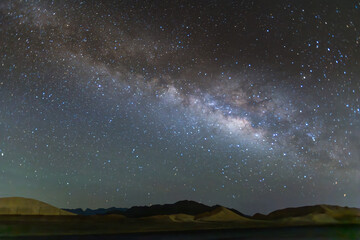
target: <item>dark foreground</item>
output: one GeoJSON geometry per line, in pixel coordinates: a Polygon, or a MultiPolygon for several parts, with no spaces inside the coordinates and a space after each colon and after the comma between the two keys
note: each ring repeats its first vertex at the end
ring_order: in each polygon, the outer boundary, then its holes
{"type": "Polygon", "coordinates": [[[108,239],[112,240],[119,239],[229,239],[308,239],[312,240],[329,239],[360,239],[360,224],[339,224],[325,225],[313,222],[309,226],[309,222],[278,221],[248,220],[244,221],[222,222],[175,222],[167,216],[156,216],[149,218],[127,218],[118,215],[96,216],[23,216],[16,215],[12,216],[0,216],[0,240],[7,239],[26,239],[30,240],[41,239],[55,239],[108,239]]]}
{"type": "Polygon", "coordinates": [[[179,239],[188,240],[203,239],[207,240],[214,239],[237,239],[241,240],[258,239],[272,240],[279,239],[285,240],[286,239],[326,240],[324,239],[338,240],[342,239],[351,240],[360,239],[360,230],[359,225],[348,225],[344,226],[302,227],[271,228],[259,229],[218,230],[204,230],[180,232],[143,233],[134,233],[111,235],[94,235],[62,236],[39,236],[17,237],[6,237],[0,239],[11,239],[18,240],[16,239],[37,240],[64,240],[62,239],[71,240],[117,240],[130,239],[128,240],[143,239],[179,239]]]}

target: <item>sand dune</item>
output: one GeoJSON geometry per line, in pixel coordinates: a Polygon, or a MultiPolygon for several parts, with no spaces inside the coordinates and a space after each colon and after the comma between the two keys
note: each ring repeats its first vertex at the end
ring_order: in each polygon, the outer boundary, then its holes
{"type": "Polygon", "coordinates": [[[157,221],[174,222],[194,222],[194,216],[186,214],[172,214],[168,215],[158,215],[147,217],[143,217],[139,219],[142,219],[150,221],[157,221]]]}
{"type": "Polygon", "coordinates": [[[338,223],[338,221],[332,217],[326,214],[321,213],[319,214],[309,214],[304,216],[298,217],[292,217],[281,219],[280,221],[285,223],[288,224],[297,224],[295,225],[302,224],[327,224],[338,223]]]}
{"type": "Polygon", "coordinates": [[[340,219],[344,217],[360,217],[360,210],[359,208],[355,208],[343,207],[326,205],[322,205],[320,206],[324,209],[325,213],[335,218],[336,219],[340,219]]]}
{"type": "Polygon", "coordinates": [[[172,221],[175,222],[190,222],[194,221],[194,219],[195,217],[191,215],[185,214],[173,214],[169,216],[172,221]]]}
{"type": "Polygon", "coordinates": [[[43,202],[37,200],[19,197],[10,197],[6,198],[0,198],[0,215],[75,215],[75,214],[65,211],[55,207],[43,202]]]}
{"type": "Polygon", "coordinates": [[[309,206],[283,209],[275,211],[267,215],[257,214],[253,215],[255,219],[270,220],[275,220],[280,221],[284,223],[291,224],[320,224],[343,223],[360,223],[360,209],[354,208],[343,207],[328,205],[317,205],[313,206],[309,206]]]}
{"type": "Polygon", "coordinates": [[[210,211],[199,214],[195,216],[187,214],[181,214],[183,213],[177,214],[162,215],[158,215],[147,217],[143,217],[142,219],[151,221],[155,221],[178,222],[229,222],[238,221],[247,222],[252,221],[252,220],[245,217],[239,215],[224,207],[220,206],[210,211]]]}
{"type": "Polygon", "coordinates": [[[360,209],[355,208],[351,208],[334,206],[325,205],[321,205],[319,206],[323,209],[323,213],[316,213],[307,215],[303,218],[307,219],[311,222],[316,223],[360,223],[360,209]]]}
{"type": "Polygon", "coordinates": [[[251,221],[251,220],[245,217],[239,215],[235,213],[224,207],[220,206],[211,211],[196,215],[195,218],[196,220],[201,221],[212,221],[216,222],[233,221],[247,221],[245,222],[251,221]]]}

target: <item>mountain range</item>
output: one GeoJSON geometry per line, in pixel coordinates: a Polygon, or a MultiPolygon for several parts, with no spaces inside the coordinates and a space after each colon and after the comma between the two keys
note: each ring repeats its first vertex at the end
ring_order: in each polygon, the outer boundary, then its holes
{"type": "Polygon", "coordinates": [[[62,209],[62,210],[73,213],[79,215],[89,216],[94,215],[103,215],[111,213],[123,213],[129,209],[127,208],[120,208],[112,207],[110,208],[100,208],[94,209],[86,208],[84,211],[82,208],[70,209],[62,209]]]}
{"type": "Polygon", "coordinates": [[[266,215],[258,213],[252,216],[245,215],[234,209],[227,208],[219,205],[209,206],[193,201],[186,200],[177,202],[173,204],[169,204],[146,206],[136,206],[129,208],[109,208],[89,209],[83,210],[79,208],[75,209],[60,209],[43,202],[32,199],[15,197],[9,198],[0,198],[0,215],[30,215],[34,216],[39,215],[55,215],[60,216],[65,215],[82,216],[116,216],[125,219],[136,219],[162,221],[185,222],[245,222],[253,224],[262,224],[267,223],[275,224],[284,223],[293,225],[341,223],[360,223],[360,209],[328,205],[317,205],[277,210],[266,215]]]}
{"type": "Polygon", "coordinates": [[[0,236],[37,235],[55,235],[72,234],[79,235],[136,233],[185,231],[196,230],[254,229],[265,229],[282,227],[305,226],[349,226],[353,229],[360,227],[360,209],[327,205],[320,205],[281,209],[265,215],[259,213],[252,216],[248,216],[234,209],[227,208],[219,205],[209,206],[193,201],[184,200],[171,204],[144,206],[136,206],[127,208],[74,209],[60,209],[43,202],[32,199],[16,197],[0,198],[0,236]]]}

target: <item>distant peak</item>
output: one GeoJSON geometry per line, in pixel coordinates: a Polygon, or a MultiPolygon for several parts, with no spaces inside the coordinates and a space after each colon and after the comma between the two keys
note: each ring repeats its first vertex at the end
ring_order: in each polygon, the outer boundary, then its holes
{"type": "Polygon", "coordinates": [[[177,205],[178,204],[191,204],[202,205],[206,205],[192,200],[181,200],[174,203],[175,204],[177,205]]]}

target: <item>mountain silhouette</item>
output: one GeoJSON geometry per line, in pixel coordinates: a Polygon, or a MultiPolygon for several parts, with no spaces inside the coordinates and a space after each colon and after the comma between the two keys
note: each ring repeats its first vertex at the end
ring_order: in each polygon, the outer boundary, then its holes
{"type": "Polygon", "coordinates": [[[160,205],[160,204],[149,206],[135,206],[128,209],[124,212],[120,212],[116,211],[109,213],[118,213],[122,214],[127,217],[133,218],[142,217],[147,217],[157,215],[162,215],[181,214],[196,215],[203,212],[210,211],[212,208],[206,205],[192,201],[185,200],[183,201],[179,201],[173,204],[168,204],[160,205]]]}
{"type": "Polygon", "coordinates": [[[127,210],[127,208],[120,208],[112,207],[110,208],[106,208],[90,209],[88,208],[84,210],[82,208],[70,209],[63,209],[63,210],[79,215],[91,216],[92,215],[100,215],[109,214],[112,212],[114,212],[121,213],[121,214],[127,210]]]}
{"type": "MultiPolygon", "coordinates": [[[[194,201],[184,200],[183,201],[179,201],[173,204],[168,204],[160,205],[160,204],[149,206],[135,206],[130,208],[125,211],[117,211],[107,212],[110,214],[121,214],[127,217],[132,218],[146,217],[158,215],[166,215],[183,214],[190,215],[194,216],[205,212],[209,212],[219,207],[219,204],[211,207],[194,201]]],[[[229,210],[241,216],[247,217],[243,214],[235,210],[229,209],[229,210]]]]}

